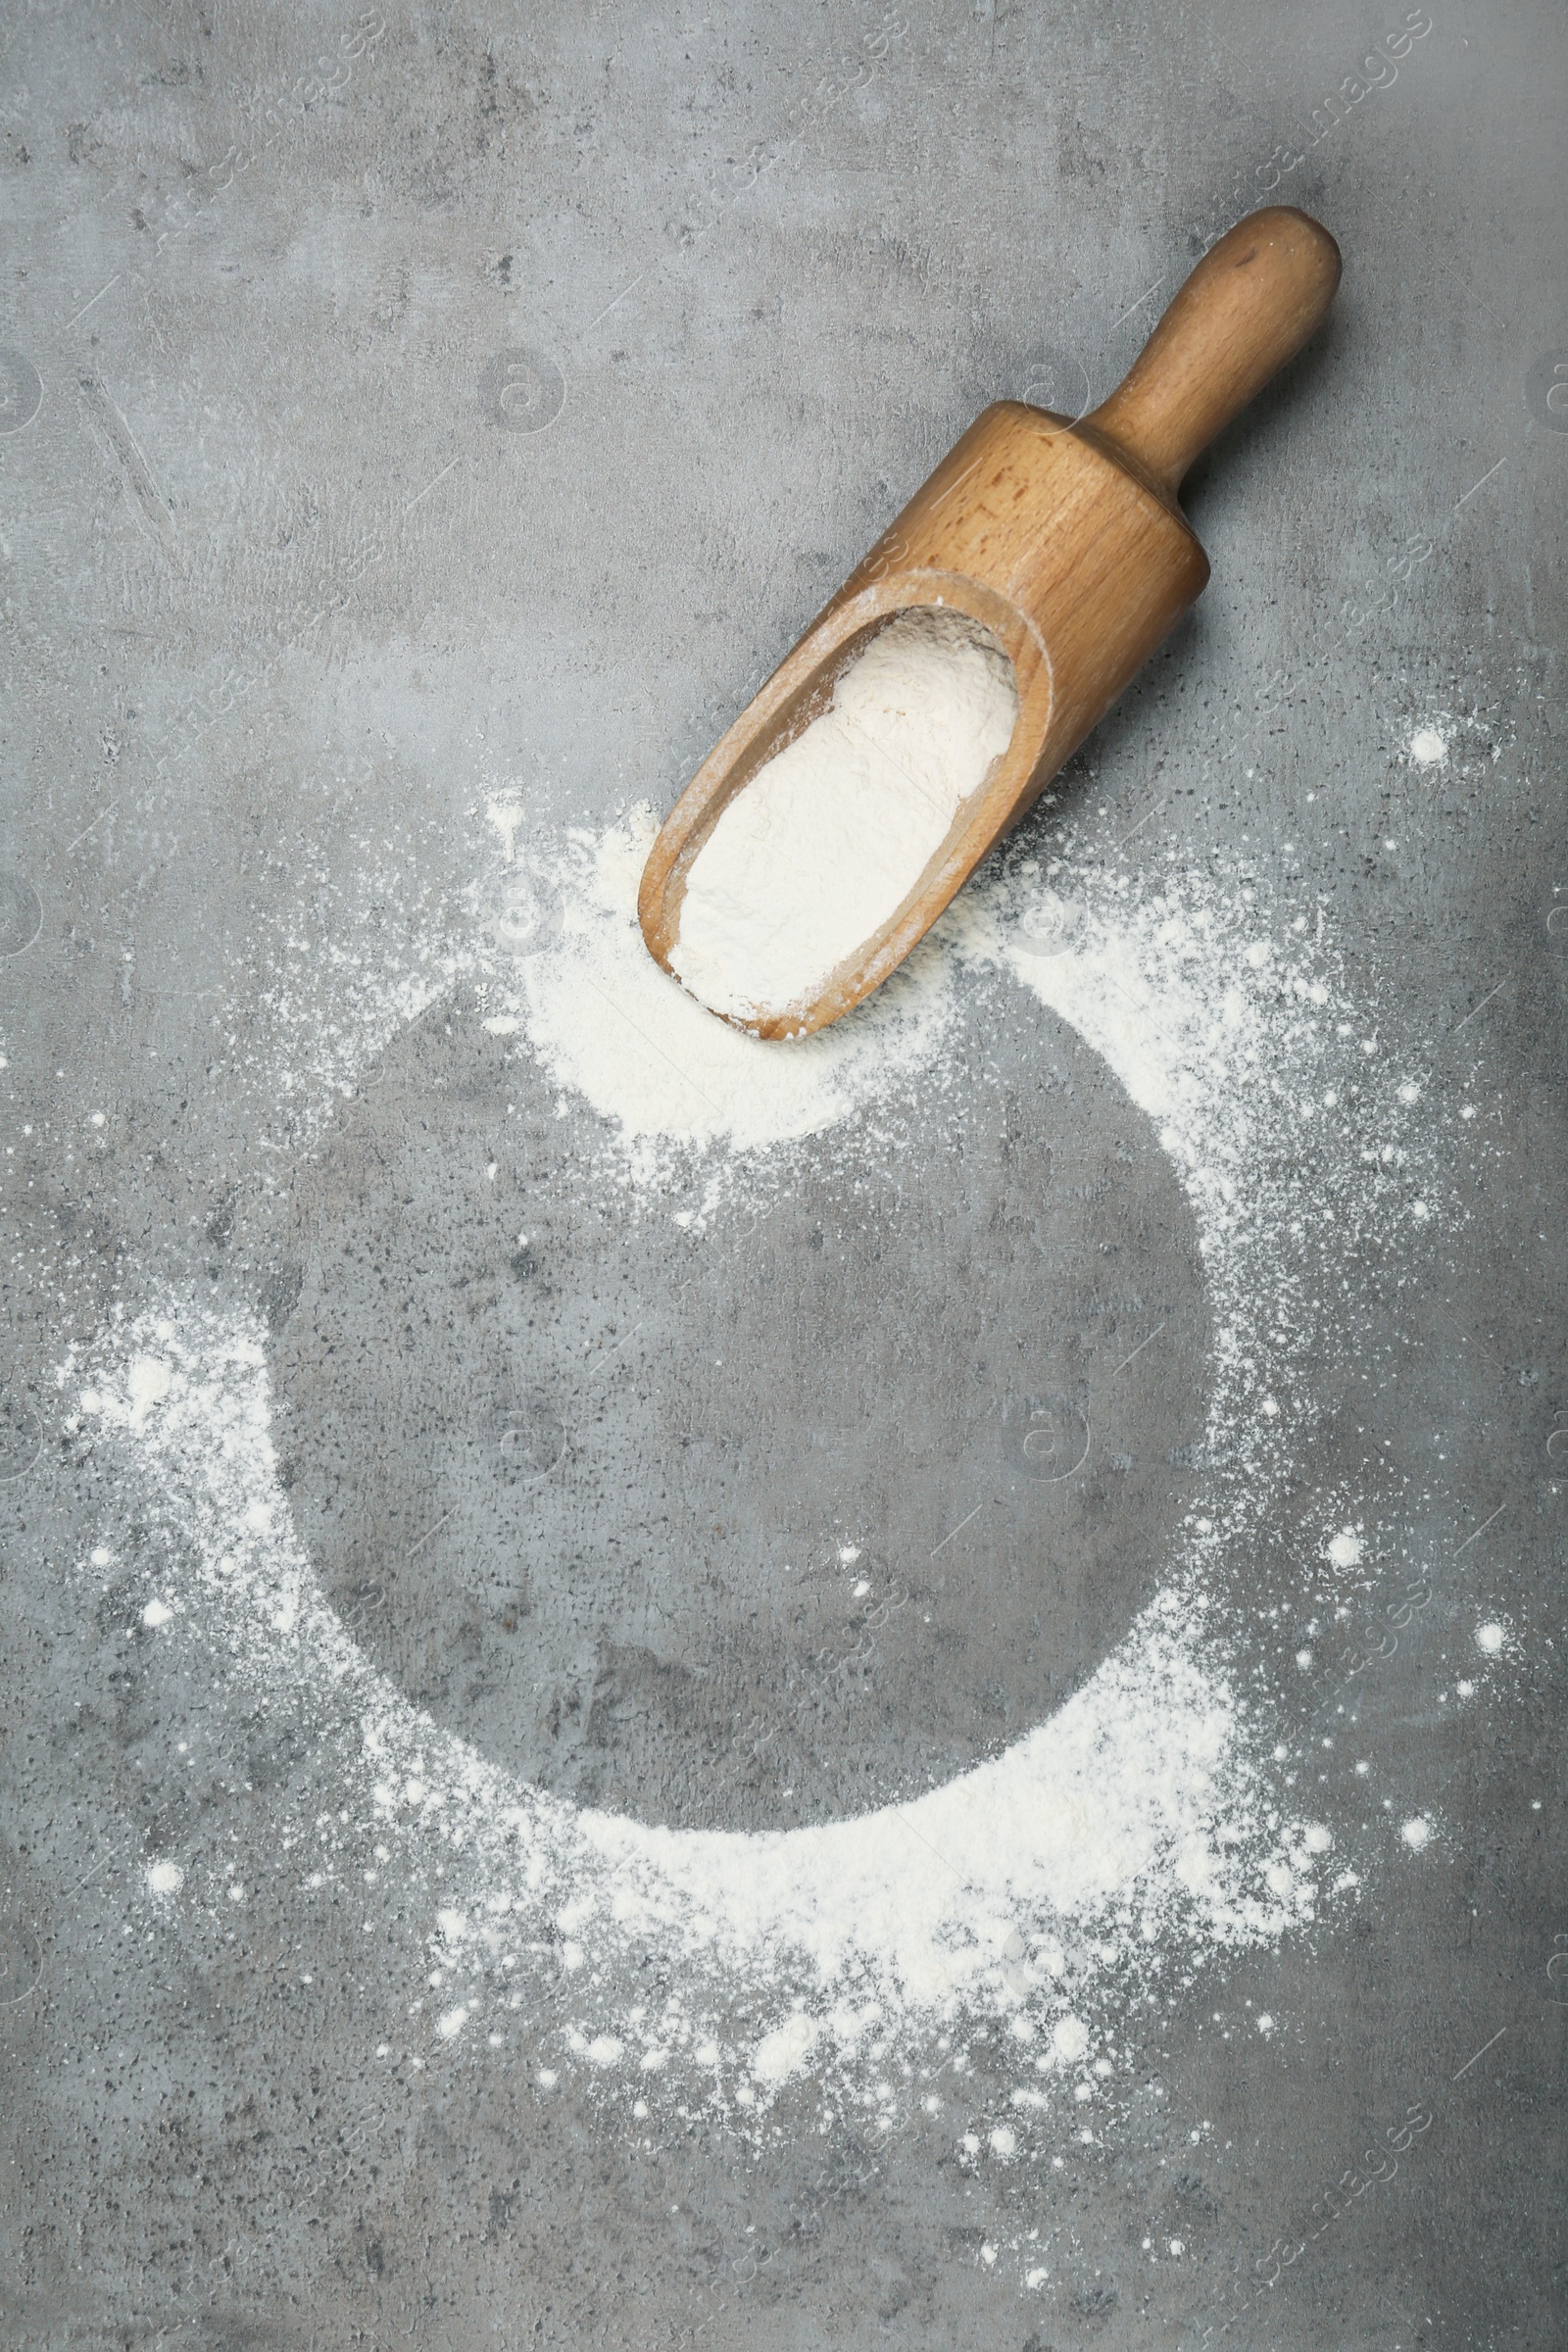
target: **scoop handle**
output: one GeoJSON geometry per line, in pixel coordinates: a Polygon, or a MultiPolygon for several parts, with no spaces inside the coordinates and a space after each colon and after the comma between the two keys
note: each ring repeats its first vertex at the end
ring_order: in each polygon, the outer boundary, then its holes
{"type": "Polygon", "coordinates": [[[1125,450],[1172,498],[1197,456],[1303,344],[1326,313],[1342,273],[1341,250],[1327,230],[1296,207],[1268,207],[1248,216],[1218,240],[1188,276],[1122,383],[1084,422],[1125,450]]]}

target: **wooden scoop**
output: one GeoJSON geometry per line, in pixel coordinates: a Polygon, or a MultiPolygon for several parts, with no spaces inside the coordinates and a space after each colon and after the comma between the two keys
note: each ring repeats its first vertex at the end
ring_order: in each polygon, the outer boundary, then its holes
{"type": "Polygon", "coordinates": [[[1198,455],[1302,345],[1324,315],[1342,273],[1339,247],[1323,227],[1294,207],[1254,212],[1218,240],[1188,277],[1119,388],[1079,422],[1010,400],[988,407],[948,454],[715,747],[672,808],[652,850],[639,890],[639,921],[651,954],[669,971],[688,874],[726,805],[831,703],[837,678],[879,628],[909,608],[937,606],[971,616],[991,630],[1012,662],[1020,704],[1008,749],[965,802],[913,888],[880,928],[830,973],[814,999],[744,1024],[765,1038],[797,1037],[829,1024],[867,997],[909,953],[1003,834],[1017,821],[1206,584],[1209,563],[1175,501],[1180,483],[1198,455]]]}

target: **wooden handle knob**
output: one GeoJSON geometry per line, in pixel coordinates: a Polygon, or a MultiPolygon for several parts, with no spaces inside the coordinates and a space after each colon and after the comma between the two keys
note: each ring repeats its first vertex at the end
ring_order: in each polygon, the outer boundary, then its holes
{"type": "Polygon", "coordinates": [[[1342,263],[1337,242],[1320,224],[1296,208],[1271,207],[1250,215],[1225,234],[1199,263],[1163,315],[1139,358],[1117,390],[1085,421],[1125,451],[1172,496],[1200,451],[1300,348],[1325,314],[1340,279],[1342,263]]]}

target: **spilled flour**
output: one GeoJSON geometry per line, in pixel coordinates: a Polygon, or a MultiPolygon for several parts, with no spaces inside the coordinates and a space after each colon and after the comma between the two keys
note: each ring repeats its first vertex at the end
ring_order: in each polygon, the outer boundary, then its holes
{"type": "Polygon", "coordinates": [[[790,1010],[819,994],[829,975],[891,919],[940,847],[962,802],[978,789],[1010,740],[1019,703],[1011,663],[988,629],[958,613],[919,609],[903,614],[878,634],[838,679],[831,707],[768,762],[726,808],[687,877],[671,965],[694,995],[715,1010],[746,1020],[790,1010]]]}
{"type": "MultiPolygon", "coordinates": [[[[729,1186],[867,1110],[896,1121],[899,1101],[939,1082],[960,992],[986,991],[998,1020],[1017,990],[1050,1006],[1109,1068],[1157,1134],[1196,1217],[1212,1313],[1210,1402],[1196,1490],[1175,1518],[1158,1596],[1074,1696],[993,1758],[918,1797],[853,1819],[763,1834],[673,1830],[575,1806],[494,1766],[377,1673],[330,1604],[295,1534],[274,1451],[263,1330],[175,1301],[120,1322],[59,1375],[77,1436],[114,1450],[163,1546],[149,1639],[206,1644],[264,1705],[308,1692],[321,1712],[331,1809],[281,1821],[267,1867],[303,1903],[385,1872],[427,1937],[384,2022],[420,2063],[436,2048],[490,2046],[636,2094],[635,2115],[721,2113],[735,2130],[858,2111],[881,2129],[963,2099],[968,2037],[995,2029],[1017,2057],[1009,2120],[987,2142],[1000,2158],[1063,2131],[1130,2057],[1126,2019],[1154,1985],[1211,1954],[1269,1942],[1355,1888],[1324,1822],[1290,1798],[1274,1735],[1241,1675],[1228,1595],[1247,1583],[1315,1410],[1303,1368],[1330,1299],[1318,1252],[1328,1196],[1355,1199],[1359,1232],[1390,1248],[1433,1214],[1412,1144],[1421,1092],[1348,1016],[1304,912],[1265,925],[1252,882],[1168,868],[1140,874],[1087,857],[998,858],[888,989],[858,1016],[801,1045],[767,1046],[712,1019],[654,967],[636,931],[635,897],[653,814],[521,851],[515,804],[492,809],[510,856],[491,928],[471,953],[484,1026],[598,1115],[604,1148],[591,1175],[647,1215],[703,1216],[729,1186]]],[[[152,1860],[148,1898],[215,1916],[220,1886],[190,1853],[152,1860]]],[[[1326,1505],[1319,1547],[1334,1567],[1360,1555],[1339,1496],[1326,1505]]],[[[120,1568],[109,1544],[83,1569],[107,1582],[120,1568]]]]}
{"type": "MultiPolygon", "coordinates": [[[[952,958],[924,943],[856,1019],[787,1046],[764,1044],[713,1018],[653,963],[636,923],[636,889],[659,824],[653,808],[644,806],[597,837],[575,832],[549,857],[520,868],[503,932],[516,961],[490,982],[497,1008],[485,1020],[493,1035],[523,1037],[556,1082],[586,1101],[629,1150],[634,1183],[653,1184],[671,1148],[718,1153],[718,1164],[830,1129],[867,1102],[894,1100],[936,1055],[953,1023],[952,958]]],[[[505,806],[491,816],[506,831],[505,806]]]]}

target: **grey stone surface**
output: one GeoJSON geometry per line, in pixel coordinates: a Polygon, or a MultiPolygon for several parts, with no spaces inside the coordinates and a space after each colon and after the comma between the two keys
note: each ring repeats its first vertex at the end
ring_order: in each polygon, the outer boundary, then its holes
{"type": "MultiPolygon", "coordinates": [[[[1563,2337],[1563,1019],[1560,513],[1568,452],[1552,391],[1568,315],[1557,229],[1560,13],[1439,9],[16,7],[0,25],[0,1023],[6,1161],[0,1413],[0,2328],[6,2345],[1551,2346],[1563,2337]],[[1146,1539],[1179,1509],[1207,1306],[1184,1206],[1159,1153],[1047,1016],[964,1040],[973,1088],[927,1114],[922,1147],[868,1216],[828,1161],[777,1205],[762,1237],[720,1226],[684,1263],[652,1231],[622,1230],[572,1181],[577,1132],[524,1104],[530,1243],[517,1263],[458,1178],[480,1155],[498,1079],[437,1007],[324,1138],[291,1149],[290,1110],[256,1044],[293,956],[326,953],[374,873],[390,954],[458,912],[493,773],[523,784],[540,823],[663,802],[976,408],[998,395],[1099,399],[1203,241],[1275,191],[1320,214],[1348,268],[1326,331],[1197,468],[1187,503],[1215,567],[1199,608],[1094,738],[1068,776],[1072,805],[1120,831],[1154,824],[1198,860],[1290,829],[1359,986],[1484,1107],[1486,1142],[1449,1171],[1470,1219],[1412,1301],[1367,1267],[1362,1331],[1316,1368],[1325,1404],[1293,1510],[1350,1473],[1430,1481],[1433,1556],[1464,1544],[1526,1662],[1485,1712],[1439,1702],[1466,1628],[1445,1599],[1362,1701],[1388,1786],[1444,1825],[1443,1863],[1351,1925],[1214,1963],[1172,1994],[1119,2126],[1056,2171],[956,2164],[950,2134],[788,2136],[754,2155],[715,2126],[639,2135],[586,2094],[544,2098],[519,2067],[374,2071],[377,1977],[418,1947],[393,1886],[309,1929],[282,1894],[206,1938],[142,1933],[146,1857],[194,1838],[238,1854],[328,1782],[311,1698],[267,1715],[140,1633],[128,1587],[101,1594],[73,1573],[128,1505],[93,1449],[63,1431],[52,1369],[124,1307],[163,1292],[251,1303],[267,1315],[293,1507],[330,1592],[417,1701],[501,1761],[645,1817],[738,1827],[824,1818],[945,1776],[1074,1687],[1145,1598],[1146,1539]],[[928,1582],[934,1631],[904,1621],[801,1736],[788,1659],[817,1653],[834,1607],[809,1588],[786,1607],[777,1571],[799,1549],[852,1536],[895,1569],[984,1490],[984,1547],[928,1582]],[[1018,1416],[1063,1397],[1095,1426],[1092,1476],[1055,1492],[1027,1475],[1018,1416]],[[1288,2268],[1303,2216],[1425,2099],[1435,2124],[1288,2268]],[[1440,709],[1482,747],[1435,779],[1396,756],[1415,719],[1440,709]],[[1048,2294],[980,2250],[1037,2227],[1065,2248],[1048,2294]],[[581,1358],[641,1322],[636,1378],[584,1404],[581,1358]],[[1398,1326],[1408,1379],[1366,1400],[1354,1344],[1398,1326]],[[1172,1335],[1102,1409],[1097,1380],[1162,1316],[1172,1335]],[[662,1664],[634,1628],[652,1595],[683,1666],[662,1664]],[[1214,2014],[1270,2008],[1292,2029],[1234,2037],[1214,2014]],[[1021,1575],[1044,1542],[1057,1572],[1042,1593],[1021,1575]],[[772,1767],[730,1728],[766,1718],[772,1767]]],[[[1260,1596],[1285,1593],[1297,1519],[1257,1565],[1260,1596]]]]}
{"type": "Polygon", "coordinates": [[[377,1088],[346,1115],[293,1193],[301,1281],[278,1335],[278,1429],[292,1511],[341,1608],[403,1688],[494,1758],[580,1800],[699,1827],[771,1828],[837,1816],[929,1786],[994,1752],[1091,1672],[1152,1594],[1161,1554],[1137,1535],[1179,1492],[1170,1457],[1200,1435],[1203,1397],[1141,1356],[1113,1386],[1104,1378],[1159,1325],[1175,1349],[1200,1356],[1207,1323],[1189,1209],[1145,1119],[1050,1014],[1017,1021],[1002,1048],[1019,1081],[1004,1084],[982,1023],[972,1016],[951,1048],[967,1080],[915,1112],[877,1184],[854,1145],[791,1172],[778,1197],[694,1236],[564,1189],[557,1088],[443,1004],[403,1049],[403,1083],[377,1088]],[[842,1544],[858,1549],[858,1574],[906,1595],[867,1661],[844,1657],[830,1701],[812,1665],[843,1620],[842,1544]],[[984,1534],[932,1558],[956,1464],[964,1464],[988,1514],[984,1534]],[[504,1130],[508,1181],[474,1184],[504,1130]]]}

